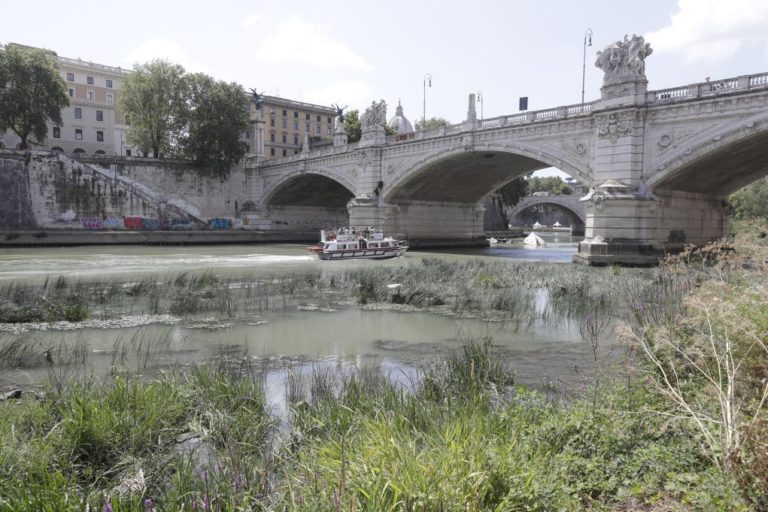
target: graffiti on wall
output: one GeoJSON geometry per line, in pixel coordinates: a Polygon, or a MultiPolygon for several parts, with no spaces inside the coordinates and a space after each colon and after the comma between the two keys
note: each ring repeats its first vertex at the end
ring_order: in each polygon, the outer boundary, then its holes
{"type": "Polygon", "coordinates": [[[228,218],[212,218],[208,220],[209,226],[213,229],[223,229],[227,230],[232,228],[232,220],[228,218]]]}

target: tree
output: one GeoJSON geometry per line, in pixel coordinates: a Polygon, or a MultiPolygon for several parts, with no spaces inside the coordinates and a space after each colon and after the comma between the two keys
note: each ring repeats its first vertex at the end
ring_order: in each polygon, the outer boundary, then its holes
{"type": "Polygon", "coordinates": [[[199,166],[210,169],[216,173],[225,173],[244,156],[246,149],[245,144],[241,139],[242,134],[246,132],[249,123],[248,98],[241,85],[217,81],[207,75],[199,73],[185,76],[186,85],[184,95],[186,99],[185,108],[180,119],[181,131],[180,144],[183,156],[196,161],[199,166]]]}
{"type": "Polygon", "coordinates": [[[179,152],[178,141],[182,134],[181,120],[183,120],[185,83],[183,77],[185,68],[163,60],[155,60],[151,62],[134,66],[134,72],[123,80],[120,98],[120,106],[130,124],[127,136],[129,143],[136,146],[144,153],[153,152],[156,157],[162,154],[172,155],[179,152]]]}
{"type": "Polygon", "coordinates": [[[60,75],[57,60],[54,53],[46,50],[25,48],[15,45],[8,45],[4,51],[0,51],[0,134],[9,128],[20,137],[22,150],[28,148],[28,137],[32,134],[38,142],[45,141],[48,129],[47,123],[49,120],[59,127],[62,123],[61,109],[69,105],[69,101],[66,91],[66,85],[60,75]]]}
{"type": "Polygon", "coordinates": [[[518,177],[501,187],[497,192],[500,196],[503,203],[509,207],[515,206],[522,198],[528,195],[528,181],[523,177],[518,177]]]}
{"type": "Polygon", "coordinates": [[[419,121],[416,123],[415,130],[418,131],[427,131],[451,125],[450,122],[443,118],[433,117],[423,121],[419,121]]]}
{"type": "Polygon", "coordinates": [[[359,110],[355,109],[346,113],[344,117],[344,129],[347,135],[348,143],[358,142],[361,138],[362,134],[361,124],[359,116],[359,110]]]}
{"type": "Polygon", "coordinates": [[[733,204],[735,216],[740,219],[755,218],[763,217],[768,220],[768,176],[751,184],[739,190],[731,195],[730,199],[733,204]]]}
{"type": "Polygon", "coordinates": [[[553,195],[570,195],[572,190],[560,177],[554,176],[549,177],[532,177],[528,179],[528,183],[529,193],[542,192],[547,192],[553,195]]]}

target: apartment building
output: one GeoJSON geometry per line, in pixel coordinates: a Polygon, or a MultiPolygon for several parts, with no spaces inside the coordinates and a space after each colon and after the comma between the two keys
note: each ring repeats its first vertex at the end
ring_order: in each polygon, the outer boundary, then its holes
{"type": "MultiPolygon", "coordinates": [[[[65,82],[70,101],[70,105],[62,110],[62,126],[58,126],[48,123],[47,139],[38,145],[34,139],[30,140],[31,146],[60,151],[70,154],[84,153],[91,154],[131,155],[132,149],[126,144],[126,135],[127,125],[117,106],[120,84],[122,80],[130,71],[120,68],[74,59],[58,56],[61,75],[65,82]]],[[[13,132],[7,131],[0,139],[2,147],[17,148],[20,140],[13,132]]]]}
{"type": "MultiPolygon", "coordinates": [[[[300,152],[304,141],[304,136],[308,134],[311,144],[317,144],[325,140],[329,141],[333,139],[335,108],[295,101],[274,96],[265,95],[263,99],[262,114],[264,137],[264,158],[268,160],[292,155],[300,152]]],[[[251,104],[251,115],[255,117],[255,105],[251,104]]]]}

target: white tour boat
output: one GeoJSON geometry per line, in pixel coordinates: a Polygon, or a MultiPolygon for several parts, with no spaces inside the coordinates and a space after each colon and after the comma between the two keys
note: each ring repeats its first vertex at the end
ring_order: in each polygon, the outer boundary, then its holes
{"type": "Polygon", "coordinates": [[[406,252],[408,245],[406,241],[385,237],[382,231],[370,227],[362,229],[342,228],[335,230],[321,230],[321,239],[318,245],[308,247],[308,251],[323,260],[352,259],[366,258],[371,259],[381,259],[401,256],[406,252]]]}

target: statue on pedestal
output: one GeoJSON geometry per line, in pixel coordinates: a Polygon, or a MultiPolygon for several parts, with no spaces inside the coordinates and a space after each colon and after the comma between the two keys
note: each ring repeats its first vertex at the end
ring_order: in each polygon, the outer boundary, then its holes
{"type": "Polygon", "coordinates": [[[343,124],[345,118],[344,114],[344,110],[347,109],[347,106],[343,107],[339,107],[339,105],[337,104],[332,104],[334,105],[330,105],[336,110],[336,116],[338,119],[340,124],[343,124]]]}
{"type": "Polygon", "coordinates": [[[386,122],[386,103],[383,99],[378,102],[373,101],[370,107],[367,108],[361,119],[361,127],[363,131],[373,129],[380,126],[383,128],[386,122]]]}
{"type": "Polygon", "coordinates": [[[650,43],[646,43],[643,37],[634,34],[630,40],[626,34],[624,40],[613,43],[597,54],[596,66],[604,71],[603,85],[610,85],[624,82],[646,80],[645,71],[645,58],[653,53],[650,43]]]}

